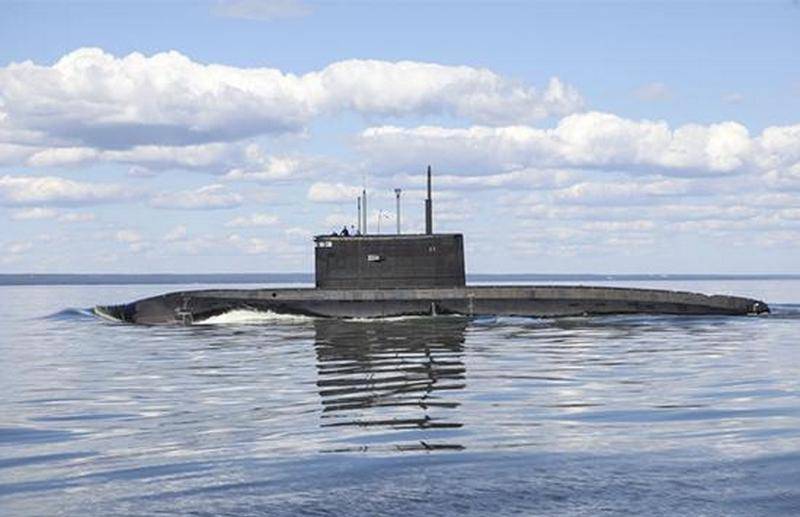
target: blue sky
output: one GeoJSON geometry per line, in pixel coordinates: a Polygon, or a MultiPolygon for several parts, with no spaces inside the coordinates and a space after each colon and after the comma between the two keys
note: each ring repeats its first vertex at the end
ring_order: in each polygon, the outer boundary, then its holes
{"type": "Polygon", "coordinates": [[[800,7],[793,1],[729,2],[315,2],[242,0],[229,2],[7,2],[0,4],[0,216],[5,228],[0,238],[1,272],[204,272],[311,271],[311,236],[355,221],[355,194],[365,182],[371,194],[371,228],[383,209],[382,231],[393,228],[393,187],[404,187],[404,230],[421,229],[423,173],[428,162],[435,168],[437,230],[465,232],[469,272],[679,273],[799,272],[800,256],[800,7]]]}

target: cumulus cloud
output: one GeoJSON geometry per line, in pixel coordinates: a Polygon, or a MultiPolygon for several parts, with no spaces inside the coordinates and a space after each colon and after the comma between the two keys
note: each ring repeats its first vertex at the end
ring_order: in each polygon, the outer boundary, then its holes
{"type": "Polygon", "coordinates": [[[227,237],[226,242],[248,255],[255,255],[270,254],[271,256],[294,257],[307,252],[307,247],[289,243],[285,241],[274,239],[266,239],[255,237],[243,237],[237,234],[232,234],[227,237]]]}
{"type": "Polygon", "coordinates": [[[37,147],[29,146],[17,151],[14,156],[18,162],[33,167],[58,167],[73,166],[103,162],[126,164],[132,165],[145,172],[175,168],[186,169],[215,170],[224,168],[231,162],[238,162],[247,158],[242,145],[234,143],[209,143],[208,144],[177,146],[151,145],[142,145],[120,150],[105,150],[88,147],[37,147]]]}
{"type": "Polygon", "coordinates": [[[95,214],[88,212],[68,212],[60,215],[57,220],[64,223],[79,223],[90,222],[95,220],[95,214]]]}
{"type": "Polygon", "coordinates": [[[92,159],[96,159],[100,153],[94,149],[83,147],[59,147],[55,148],[47,148],[35,151],[28,157],[27,163],[32,166],[54,166],[73,165],[85,162],[92,159]]]}
{"type": "MultiPolygon", "coordinates": [[[[583,175],[573,171],[561,169],[535,168],[527,168],[508,172],[470,175],[442,174],[436,172],[434,180],[437,192],[437,197],[441,197],[443,188],[457,190],[488,189],[492,188],[511,189],[522,187],[540,189],[550,189],[568,186],[577,182],[583,175]]],[[[398,174],[393,177],[394,184],[401,185],[412,185],[424,189],[427,181],[425,174],[398,174]]],[[[421,189],[418,193],[420,198],[425,198],[426,192],[421,189]]],[[[412,195],[418,192],[403,191],[412,195]]]]}
{"type": "Polygon", "coordinates": [[[789,126],[774,126],[765,128],[758,140],[758,146],[761,151],[757,157],[759,166],[766,169],[788,169],[789,174],[795,174],[800,180],[800,124],[789,126]]]}
{"type": "Polygon", "coordinates": [[[222,143],[208,143],[210,144],[180,146],[144,145],[122,150],[110,150],[102,152],[98,157],[104,161],[133,164],[157,170],[171,168],[200,169],[217,168],[223,166],[227,161],[239,159],[242,153],[239,146],[222,143]]]}
{"type": "Polygon", "coordinates": [[[236,140],[255,135],[297,131],[318,115],[352,111],[370,115],[407,115],[450,114],[486,124],[505,123],[525,123],[551,115],[563,115],[581,109],[582,99],[575,89],[554,77],[543,91],[498,75],[487,69],[407,61],[347,60],[333,63],[318,71],[296,75],[272,68],[246,68],[198,63],[175,51],[146,56],[137,52],[118,58],[98,48],[82,48],[66,54],[50,67],[27,61],[0,68],[0,117],[5,128],[24,140],[12,143],[65,148],[36,158],[40,163],[85,159],[92,149],[126,149],[138,146],[179,146],[236,140]]]}
{"type": "Polygon", "coordinates": [[[115,240],[119,242],[128,243],[135,243],[139,242],[143,240],[141,233],[135,230],[126,229],[117,231],[114,235],[115,240]]]}
{"type": "Polygon", "coordinates": [[[14,242],[7,243],[4,247],[4,251],[9,254],[14,255],[18,255],[23,254],[29,251],[33,248],[33,242],[29,241],[12,241],[14,242]]]}
{"type": "Polygon", "coordinates": [[[13,211],[10,217],[14,221],[29,220],[39,220],[54,219],[59,213],[55,210],[50,208],[34,207],[32,208],[24,209],[13,211]]]}
{"type": "Polygon", "coordinates": [[[126,244],[129,251],[133,253],[140,253],[152,249],[152,244],[145,239],[139,231],[131,229],[123,229],[114,233],[113,237],[118,242],[126,244]]]}
{"type": "Polygon", "coordinates": [[[297,179],[306,175],[317,168],[321,164],[320,160],[308,157],[277,156],[264,154],[263,150],[255,144],[247,145],[244,154],[244,166],[230,169],[224,174],[223,179],[229,181],[236,181],[240,180],[262,182],[271,182],[292,179],[297,179]]]}
{"type": "Polygon", "coordinates": [[[33,153],[33,149],[28,146],[13,144],[4,139],[4,136],[0,130],[0,165],[18,164],[23,162],[33,153]]]}
{"type": "Polygon", "coordinates": [[[359,135],[359,148],[376,163],[389,164],[400,170],[416,167],[434,158],[439,167],[461,174],[512,171],[530,167],[539,168],[550,167],[612,170],[641,174],[657,173],[678,176],[709,176],[742,173],[749,170],[764,171],[781,169],[785,179],[794,166],[800,173],[800,126],[778,126],[765,129],[759,137],[752,137],[746,127],[736,122],[724,122],[708,125],[688,124],[672,129],[665,121],[631,120],[610,113],[588,112],[565,117],[552,129],[541,129],[528,126],[449,128],[430,126],[407,128],[388,126],[368,128],[359,135]]]}
{"type": "Polygon", "coordinates": [[[242,204],[244,197],[240,194],[229,190],[226,186],[219,184],[213,184],[194,189],[157,194],[149,201],[152,207],[166,209],[197,210],[220,209],[234,208],[242,204]]]}
{"type": "MultiPolygon", "coordinates": [[[[774,220],[767,214],[742,207],[727,211],[726,207],[718,205],[668,205],[661,208],[637,207],[633,210],[618,212],[610,219],[597,218],[597,207],[577,207],[576,216],[566,220],[562,218],[544,220],[533,218],[524,219],[522,235],[535,235],[535,240],[521,239],[508,245],[515,252],[558,256],[594,254],[598,253],[609,254],[652,253],[656,250],[668,251],[668,246],[674,245],[676,235],[680,234],[684,237],[707,239],[715,239],[715,244],[727,249],[731,246],[751,245],[760,248],[766,236],[788,235],[797,234],[797,226],[792,227],[785,222],[774,220]],[[662,208],[668,208],[676,213],[697,208],[702,212],[692,219],[685,219],[683,215],[674,220],[663,218],[662,208]]],[[[776,241],[770,245],[789,247],[794,244],[789,240],[780,244],[776,241]]]]}
{"type": "Polygon", "coordinates": [[[760,246],[763,235],[776,235],[800,231],[795,194],[759,192],[759,182],[740,177],[732,179],[734,184],[726,193],[712,185],[716,181],[729,184],[729,180],[707,180],[666,179],[655,176],[635,180],[585,181],[563,189],[507,194],[500,197],[500,210],[512,216],[507,219],[526,233],[534,233],[540,242],[567,243],[579,252],[587,252],[601,244],[637,236],[655,240],[650,244],[643,241],[641,245],[648,249],[660,242],[672,242],[676,235],[692,238],[720,239],[723,246],[742,245],[760,246]]]}
{"type": "Polygon", "coordinates": [[[704,193],[704,185],[684,180],[665,179],[638,182],[630,181],[606,182],[581,182],[566,188],[555,191],[553,199],[559,203],[570,203],[594,205],[643,205],[653,203],[653,198],[684,197],[704,193]]]}
{"type": "Polygon", "coordinates": [[[38,220],[57,220],[58,222],[71,223],[88,222],[94,220],[95,217],[93,213],[85,212],[66,212],[62,213],[57,210],[51,208],[35,207],[12,211],[10,219],[15,221],[38,220]]]}
{"type": "Polygon", "coordinates": [[[327,203],[352,203],[360,194],[362,189],[355,186],[338,183],[316,182],[309,187],[307,194],[307,199],[314,202],[327,203]]]}
{"type": "Polygon", "coordinates": [[[4,175],[0,177],[0,204],[11,205],[76,205],[95,204],[113,202],[132,198],[136,195],[130,188],[115,184],[80,182],[52,176],[36,177],[4,175]]]}
{"type": "Polygon", "coordinates": [[[188,228],[184,225],[178,225],[173,228],[165,234],[162,238],[163,241],[168,242],[175,242],[184,240],[188,234],[188,228]]]}

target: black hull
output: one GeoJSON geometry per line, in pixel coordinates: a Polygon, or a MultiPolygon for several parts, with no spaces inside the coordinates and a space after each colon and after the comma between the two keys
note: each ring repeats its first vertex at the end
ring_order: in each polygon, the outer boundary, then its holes
{"type": "Polygon", "coordinates": [[[770,312],[765,302],[747,298],[718,295],[710,296],[694,293],[647,289],[571,286],[470,286],[461,288],[340,290],[307,288],[293,289],[211,290],[176,292],[119,305],[96,307],[95,312],[99,315],[130,323],[158,325],[193,324],[232,310],[270,311],[276,313],[338,318],[372,318],[414,315],[436,315],[554,317],[593,315],[634,314],[707,315],[746,315],[770,312]]]}

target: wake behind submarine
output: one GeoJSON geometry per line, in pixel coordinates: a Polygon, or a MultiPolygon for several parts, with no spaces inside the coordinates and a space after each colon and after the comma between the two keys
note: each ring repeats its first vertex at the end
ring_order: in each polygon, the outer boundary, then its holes
{"type": "Polygon", "coordinates": [[[372,318],[414,315],[438,315],[552,317],[633,314],[704,315],[748,315],[769,312],[769,307],[762,301],[742,297],[647,289],[582,286],[510,285],[466,285],[462,234],[433,233],[431,170],[429,165],[427,172],[427,198],[425,202],[425,234],[399,234],[399,191],[396,191],[398,204],[398,234],[367,234],[366,191],[359,200],[359,231],[354,235],[315,235],[315,288],[214,289],[175,292],[119,305],[95,307],[94,312],[101,316],[131,323],[154,325],[192,324],[234,310],[270,311],[274,313],[334,318],[372,318]]]}

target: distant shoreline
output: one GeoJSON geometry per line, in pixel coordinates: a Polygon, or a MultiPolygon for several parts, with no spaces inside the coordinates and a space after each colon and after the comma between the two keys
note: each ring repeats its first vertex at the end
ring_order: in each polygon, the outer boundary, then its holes
{"type": "MultiPolygon", "coordinates": [[[[0,286],[47,285],[129,285],[206,284],[238,284],[313,283],[314,275],[310,273],[220,273],[216,274],[0,274],[0,286]]],[[[467,282],[481,282],[496,281],[500,282],[595,281],[679,281],[768,280],[793,280],[800,279],[800,274],[717,274],[713,275],[701,274],[472,274],[467,276],[467,282]]]]}

